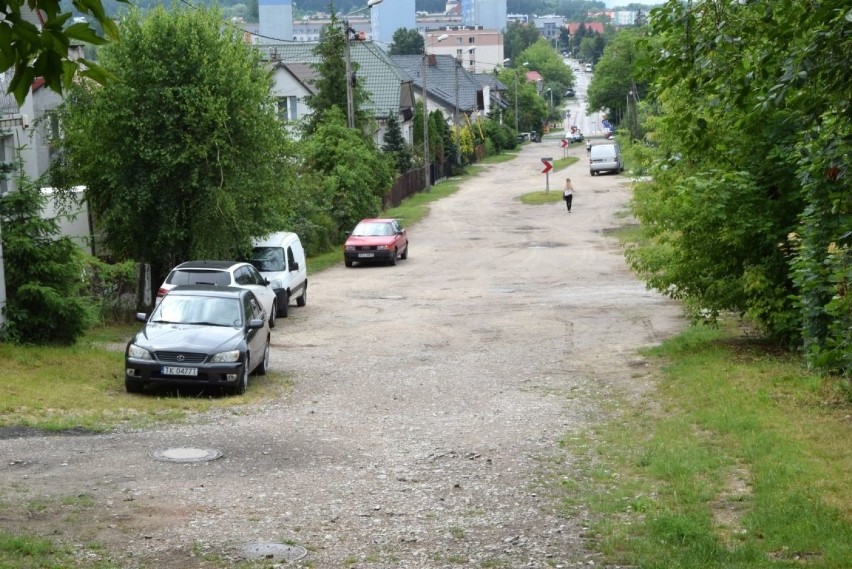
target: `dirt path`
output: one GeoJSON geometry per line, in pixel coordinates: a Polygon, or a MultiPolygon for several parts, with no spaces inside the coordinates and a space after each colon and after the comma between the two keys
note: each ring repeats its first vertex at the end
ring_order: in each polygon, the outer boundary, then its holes
{"type": "Polygon", "coordinates": [[[625,176],[590,177],[585,159],[551,178],[551,190],[559,192],[565,175],[575,180],[574,209],[569,217],[563,203],[524,207],[517,196],[544,187],[540,156],[562,156],[556,140],[527,146],[515,161],[490,167],[456,194],[433,205],[430,217],[410,229],[410,257],[395,267],[336,268],[311,276],[309,303],[273,330],[273,369],[292,373],[296,384],[290,398],[246,413],[208,417],[193,424],[152,431],[89,437],[56,437],[0,440],[2,502],[92,500],[77,514],[57,517],[55,509],[2,522],[81,543],[106,542],[105,554],[125,567],[192,568],[218,566],[215,559],[238,560],[247,542],[295,543],[308,551],[296,565],[319,568],[570,567],[589,560],[581,537],[583,520],[562,517],[547,486],[572,475],[572,457],[559,449],[558,440],[601,421],[610,403],[647,388],[634,350],[670,335],[681,326],[678,307],[647,290],[628,273],[616,242],[605,233],[621,224],[629,191],[625,176]],[[212,448],[223,453],[216,461],[186,464],[155,462],[149,453],[173,447],[212,448]]]}

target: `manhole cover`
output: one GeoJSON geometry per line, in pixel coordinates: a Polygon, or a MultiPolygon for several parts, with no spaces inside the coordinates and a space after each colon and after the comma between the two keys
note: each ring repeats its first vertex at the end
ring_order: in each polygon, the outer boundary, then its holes
{"type": "Polygon", "coordinates": [[[155,459],[168,462],[177,462],[181,463],[210,461],[218,458],[222,455],[220,451],[213,449],[204,449],[180,447],[178,448],[172,448],[153,452],[151,456],[155,459]]]}
{"type": "Polygon", "coordinates": [[[242,549],[243,555],[248,559],[280,560],[285,561],[293,561],[301,559],[307,555],[307,550],[300,546],[291,545],[276,543],[263,543],[258,542],[246,544],[242,549]]]}

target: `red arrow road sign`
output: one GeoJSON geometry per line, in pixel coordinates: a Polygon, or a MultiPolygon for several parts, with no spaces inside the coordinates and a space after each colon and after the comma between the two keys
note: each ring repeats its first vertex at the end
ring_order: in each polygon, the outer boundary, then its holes
{"type": "Polygon", "coordinates": [[[544,164],[544,168],[541,173],[548,173],[553,167],[552,163],[545,159],[542,159],[542,163],[544,164]]]}
{"type": "Polygon", "coordinates": [[[569,142],[568,140],[563,138],[562,140],[561,138],[561,147],[564,148],[568,146],[569,142]]]}

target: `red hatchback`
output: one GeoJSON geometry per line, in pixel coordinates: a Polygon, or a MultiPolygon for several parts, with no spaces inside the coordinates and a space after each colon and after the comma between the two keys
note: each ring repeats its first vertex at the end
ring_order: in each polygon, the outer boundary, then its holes
{"type": "Polygon", "coordinates": [[[386,262],[394,266],[398,259],[407,259],[409,246],[407,234],[396,219],[365,219],[360,221],[349,235],[344,245],[344,261],[346,267],[352,267],[353,263],[376,262],[386,262]]]}

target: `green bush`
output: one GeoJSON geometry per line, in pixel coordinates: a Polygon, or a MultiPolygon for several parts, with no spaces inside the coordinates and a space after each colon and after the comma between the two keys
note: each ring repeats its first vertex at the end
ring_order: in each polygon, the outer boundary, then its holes
{"type": "MultiPolygon", "coordinates": [[[[7,299],[6,308],[6,325],[2,332],[4,339],[19,343],[47,344],[51,343],[72,344],[93,321],[94,310],[90,301],[80,294],[84,284],[83,271],[85,254],[66,237],[59,237],[59,227],[56,219],[42,219],[41,214],[46,201],[37,185],[22,175],[16,181],[16,189],[0,197],[0,219],[3,225],[2,234],[7,299]]],[[[21,163],[17,171],[24,170],[21,163]]]]}

